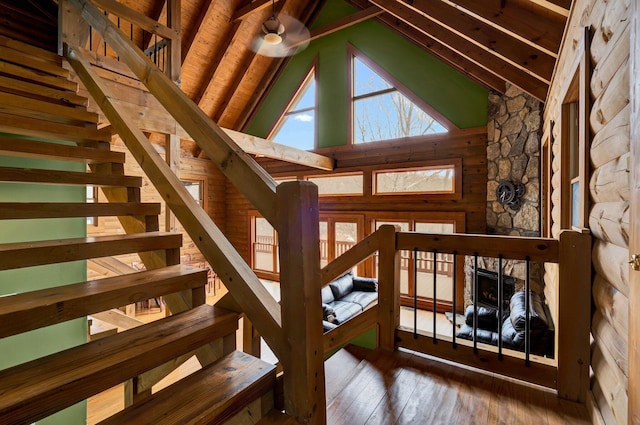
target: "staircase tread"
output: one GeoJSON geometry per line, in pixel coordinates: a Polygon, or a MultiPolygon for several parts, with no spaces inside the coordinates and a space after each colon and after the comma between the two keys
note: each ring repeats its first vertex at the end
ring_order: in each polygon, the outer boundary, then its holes
{"type": "Polygon", "coordinates": [[[9,78],[4,76],[0,76],[0,90],[34,98],[53,103],[58,104],[77,105],[75,106],[87,107],[89,103],[88,98],[72,92],[43,86],[36,83],[9,78]]]}
{"type": "Polygon", "coordinates": [[[303,425],[304,423],[299,421],[293,417],[283,413],[276,410],[272,410],[259,421],[255,425],[303,425]]]}
{"type": "Polygon", "coordinates": [[[130,176],[114,174],[101,174],[81,172],[40,169],[28,169],[8,167],[0,167],[0,181],[7,182],[30,183],[73,185],[87,185],[117,187],[142,187],[142,178],[137,176],[130,176]]]}
{"type": "Polygon", "coordinates": [[[241,411],[247,403],[254,400],[272,390],[275,384],[275,366],[242,352],[234,351],[216,362],[153,395],[149,398],[126,409],[100,423],[102,425],[129,423],[151,423],[159,425],[214,423],[222,423],[241,411]]]}
{"type": "Polygon", "coordinates": [[[70,80],[31,69],[24,66],[14,64],[6,61],[0,58],[0,73],[7,75],[18,77],[18,79],[25,79],[32,82],[36,82],[44,86],[70,91],[75,93],[78,89],[78,84],[70,80]]]}
{"type": "Polygon", "coordinates": [[[143,233],[99,236],[90,237],[9,243],[0,245],[0,270],[13,269],[25,267],[86,259],[146,251],[171,249],[180,247],[182,243],[182,234],[178,233],[158,232],[147,232],[143,233]]]}
{"type": "Polygon", "coordinates": [[[144,216],[159,215],[161,210],[161,205],[158,203],[139,203],[135,202],[125,203],[98,203],[66,202],[57,203],[23,202],[0,202],[0,219],[25,219],[48,218],[94,217],[109,216],[144,216]]]}
{"type": "Polygon", "coordinates": [[[30,68],[66,79],[70,76],[70,72],[61,66],[61,63],[55,63],[39,57],[5,46],[0,43],[0,59],[22,66],[30,68]]]}
{"type": "Polygon", "coordinates": [[[54,159],[78,162],[91,163],[125,163],[125,153],[82,146],[45,142],[11,137],[0,136],[0,154],[4,155],[54,159]]]}
{"type": "Polygon", "coordinates": [[[31,55],[36,56],[42,59],[51,61],[55,63],[62,64],[62,57],[56,53],[25,43],[12,39],[12,38],[0,35],[0,45],[12,48],[13,49],[31,55]]]}
{"type": "Polygon", "coordinates": [[[30,423],[38,420],[149,370],[207,343],[235,332],[238,315],[204,304],[193,309],[111,336],[0,371],[0,423],[30,423]]]}
{"type": "Polygon", "coordinates": [[[37,119],[17,116],[4,113],[0,113],[0,131],[6,133],[63,141],[74,142],[111,142],[111,131],[107,128],[100,129],[60,123],[47,122],[37,119]]]}
{"type": "Polygon", "coordinates": [[[2,297],[0,297],[0,338],[81,317],[124,305],[180,291],[203,287],[207,284],[207,271],[183,265],[176,265],[157,269],[56,287],[2,297]]]}
{"type": "Polygon", "coordinates": [[[62,123],[85,125],[85,123],[92,124],[97,124],[99,121],[98,113],[90,112],[83,108],[79,108],[71,105],[58,104],[23,96],[18,94],[8,93],[0,91],[0,101],[1,111],[8,114],[32,118],[41,119],[47,121],[62,123]]]}

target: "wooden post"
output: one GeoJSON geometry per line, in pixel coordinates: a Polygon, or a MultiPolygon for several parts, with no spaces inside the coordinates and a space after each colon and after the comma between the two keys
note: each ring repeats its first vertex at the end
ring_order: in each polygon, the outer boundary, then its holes
{"type": "Polygon", "coordinates": [[[396,248],[396,227],[392,225],[382,225],[379,229],[379,262],[378,266],[379,296],[378,320],[379,328],[379,339],[378,344],[381,349],[389,351],[395,351],[395,332],[400,323],[400,253],[396,248]]]}
{"type": "Polygon", "coordinates": [[[89,37],[90,28],[75,7],[72,6],[68,0],[60,0],[58,8],[58,55],[64,55],[64,43],[74,46],[84,47],[89,37]]]}
{"type": "MultiPolygon", "coordinates": [[[[165,141],[165,153],[166,157],[165,159],[171,170],[179,177],[180,171],[180,138],[176,135],[167,133],[165,141]]],[[[165,230],[168,232],[173,232],[178,230],[175,214],[170,209],[167,203],[165,201],[165,230]]]]}
{"type": "Polygon", "coordinates": [[[175,33],[175,37],[169,40],[168,41],[168,52],[167,57],[168,61],[167,76],[180,87],[181,77],[181,0],[167,0],[167,19],[168,27],[172,29],[175,33]]]}
{"type": "Polygon", "coordinates": [[[284,369],[284,385],[285,411],[308,425],[326,425],[326,413],[323,338],[321,299],[321,285],[319,239],[319,214],[317,186],[312,183],[304,181],[292,181],[278,185],[276,193],[278,209],[277,216],[279,241],[282,326],[283,332],[283,355],[280,359],[284,369]]]}
{"type": "Polygon", "coordinates": [[[589,383],[590,345],[591,301],[591,234],[565,230],[560,234],[559,279],[557,290],[558,317],[556,325],[556,356],[558,367],[557,389],[558,397],[582,403],[586,402],[589,383]]]}

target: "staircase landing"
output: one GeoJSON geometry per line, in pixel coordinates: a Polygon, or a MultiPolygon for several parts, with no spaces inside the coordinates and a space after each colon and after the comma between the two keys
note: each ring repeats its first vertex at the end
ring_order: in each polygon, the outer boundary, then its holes
{"type": "Polygon", "coordinates": [[[368,351],[355,347],[348,347],[326,362],[328,406],[327,411],[328,425],[392,425],[408,424],[487,425],[499,424],[522,425],[583,425],[591,424],[585,406],[561,400],[551,391],[452,365],[406,351],[388,353],[368,351]],[[344,366],[342,374],[336,373],[340,368],[344,366]]]}

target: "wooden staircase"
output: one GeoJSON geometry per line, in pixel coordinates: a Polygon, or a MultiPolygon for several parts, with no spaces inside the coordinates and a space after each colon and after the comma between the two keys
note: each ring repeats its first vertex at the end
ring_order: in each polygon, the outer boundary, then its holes
{"type": "Polygon", "coordinates": [[[175,367],[206,345],[215,353],[201,370],[153,395],[150,390],[132,394],[133,403],[123,411],[106,420],[106,424],[135,423],[189,424],[194,423],[255,423],[265,414],[262,424],[295,422],[273,410],[274,366],[235,350],[235,337],[239,315],[205,304],[206,271],[179,265],[180,234],[159,232],[160,205],[140,202],[141,177],[124,175],[124,154],[110,151],[111,134],[109,128],[97,129],[97,115],[86,111],[87,99],[79,97],[60,56],[0,35],[0,133],[0,156],[6,156],[86,163],[93,172],[0,167],[0,182],[102,187],[108,197],[120,202],[90,204],[67,202],[0,202],[0,220],[115,216],[141,230],[137,233],[63,239],[0,243],[0,271],[141,252],[141,258],[154,257],[143,272],[9,295],[0,297],[0,339],[151,298],[178,293],[189,302],[189,309],[152,323],[23,363],[0,371],[0,424],[32,423],[123,382],[138,382],[146,373],[165,375],[175,367]]]}

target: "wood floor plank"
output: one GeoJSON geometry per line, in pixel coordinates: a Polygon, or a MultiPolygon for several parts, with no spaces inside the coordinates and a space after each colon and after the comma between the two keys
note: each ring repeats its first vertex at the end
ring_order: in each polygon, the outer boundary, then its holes
{"type": "MultiPolygon", "coordinates": [[[[328,421],[339,415],[341,422],[354,425],[365,424],[371,414],[377,407],[387,394],[388,389],[392,382],[397,378],[396,373],[401,373],[402,367],[409,359],[412,355],[405,353],[391,353],[379,352],[379,356],[371,357],[364,367],[354,379],[360,381],[360,385],[356,385],[354,390],[367,394],[367,397],[355,397],[353,401],[347,405],[334,403],[331,405],[332,409],[328,413],[328,421]]],[[[354,384],[350,383],[350,387],[354,384]]]]}
{"type": "Polygon", "coordinates": [[[328,408],[328,425],[347,425],[363,423],[363,417],[367,425],[443,424],[468,425],[555,425],[566,424],[585,425],[590,423],[585,406],[556,399],[555,392],[492,374],[481,373],[465,366],[459,367],[453,364],[416,354],[407,362],[396,363],[387,359],[383,362],[379,361],[382,357],[373,352],[369,360],[363,361],[363,372],[353,378],[335,398],[328,408]],[[380,382],[385,382],[385,395],[380,397],[380,382]],[[374,408],[371,399],[379,400],[374,408]]]}

